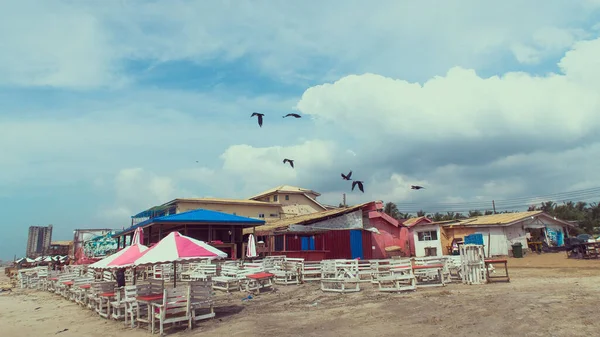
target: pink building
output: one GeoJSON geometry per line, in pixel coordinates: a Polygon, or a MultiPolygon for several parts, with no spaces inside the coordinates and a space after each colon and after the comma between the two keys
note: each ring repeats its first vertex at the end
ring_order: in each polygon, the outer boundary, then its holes
{"type": "Polygon", "coordinates": [[[380,233],[372,233],[372,259],[381,259],[386,258],[390,255],[410,256],[409,233],[408,229],[395,219],[383,212],[383,201],[378,201],[368,205],[368,209],[369,224],[377,229],[380,233]],[[386,248],[394,249],[386,252],[386,248]]]}

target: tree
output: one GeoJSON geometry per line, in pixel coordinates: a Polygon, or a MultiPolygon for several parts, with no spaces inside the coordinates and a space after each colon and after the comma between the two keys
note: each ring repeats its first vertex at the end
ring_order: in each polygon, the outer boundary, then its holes
{"type": "Polygon", "coordinates": [[[421,217],[426,216],[426,212],[422,210],[419,210],[417,213],[417,217],[421,217]]]}
{"type": "Polygon", "coordinates": [[[468,217],[475,217],[482,216],[483,214],[482,212],[478,210],[473,210],[475,211],[469,211],[468,213],[468,217]]]}
{"type": "Polygon", "coordinates": [[[387,214],[395,219],[402,219],[401,214],[398,209],[396,204],[391,202],[387,202],[384,207],[383,212],[387,214]]]}

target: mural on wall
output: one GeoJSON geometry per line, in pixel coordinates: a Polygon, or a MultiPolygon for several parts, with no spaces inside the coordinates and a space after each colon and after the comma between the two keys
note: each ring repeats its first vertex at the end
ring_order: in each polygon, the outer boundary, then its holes
{"type": "Polygon", "coordinates": [[[83,249],[85,256],[94,258],[97,257],[101,257],[109,255],[117,251],[118,247],[117,240],[113,236],[117,232],[112,230],[104,235],[98,236],[84,242],[83,249]]]}
{"type": "Polygon", "coordinates": [[[117,250],[117,240],[111,237],[116,233],[111,229],[77,229],[74,232],[73,249],[70,254],[73,259],[77,261],[86,258],[96,258],[105,256],[117,250]]]}
{"type": "Polygon", "coordinates": [[[546,233],[549,243],[548,241],[549,246],[563,246],[564,244],[564,239],[562,231],[553,229],[549,227],[546,227],[546,233]]]}

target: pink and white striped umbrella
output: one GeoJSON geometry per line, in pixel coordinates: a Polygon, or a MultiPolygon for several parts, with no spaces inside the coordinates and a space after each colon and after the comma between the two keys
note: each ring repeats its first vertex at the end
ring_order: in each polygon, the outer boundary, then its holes
{"type": "Polygon", "coordinates": [[[133,264],[137,266],[141,265],[164,264],[174,262],[194,260],[205,259],[211,259],[226,258],[227,254],[216,248],[211,246],[204,242],[190,237],[184,236],[177,232],[172,232],[164,238],[146,252],[138,259],[133,264]]]}
{"type": "Polygon", "coordinates": [[[143,237],[143,233],[142,228],[137,228],[134,233],[131,245],[126,247],[115,253],[111,255],[88,266],[88,268],[97,269],[110,269],[120,267],[126,267],[122,265],[123,261],[127,262],[130,258],[135,256],[134,260],[130,262],[130,264],[141,256],[139,255],[135,255],[148,250],[148,247],[141,244],[143,237]],[[114,262],[117,261],[117,264],[114,262]]]}

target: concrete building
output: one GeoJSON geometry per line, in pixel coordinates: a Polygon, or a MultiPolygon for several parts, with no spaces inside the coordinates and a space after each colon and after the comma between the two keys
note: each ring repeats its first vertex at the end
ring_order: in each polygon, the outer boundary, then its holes
{"type": "Polygon", "coordinates": [[[226,213],[270,222],[289,217],[315,213],[337,208],[321,204],[316,199],[320,194],[312,190],[286,185],[282,185],[263,192],[248,199],[202,198],[178,198],[156,206],[132,216],[132,226],[153,218],[177,214],[194,210],[203,209],[226,213]]]}
{"type": "Polygon", "coordinates": [[[51,244],[52,232],[52,224],[46,227],[42,226],[30,226],[29,229],[28,239],[26,252],[26,256],[30,258],[36,258],[39,256],[47,255],[51,244]]]}

